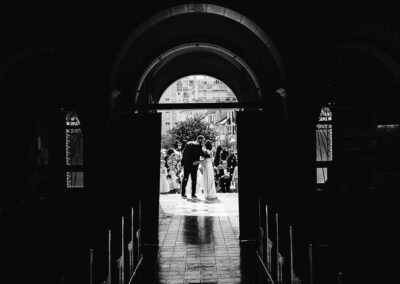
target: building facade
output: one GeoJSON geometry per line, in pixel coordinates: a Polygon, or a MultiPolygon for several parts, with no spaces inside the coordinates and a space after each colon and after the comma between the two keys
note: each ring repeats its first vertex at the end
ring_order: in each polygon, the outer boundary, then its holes
{"type": "MultiPolygon", "coordinates": [[[[200,75],[195,75],[182,78],[173,83],[163,94],[159,102],[160,104],[199,103],[234,103],[238,102],[236,97],[230,88],[225,84],[219,80],[212,77],[200,75]]],[[[190,116],[197,114],[205,115],[204,120],[217,130],[218,134],[218,141],[226,140],[227,134],[232,135],[237,133],[233,125],[234,110],[222,109],[216,110],[170,110],[160,111],[162,114],[162,134],[167,134],[179,121],[183,121],[190,116]]],[[[217,146],[221,143],[217,141],[217,146]]]]}

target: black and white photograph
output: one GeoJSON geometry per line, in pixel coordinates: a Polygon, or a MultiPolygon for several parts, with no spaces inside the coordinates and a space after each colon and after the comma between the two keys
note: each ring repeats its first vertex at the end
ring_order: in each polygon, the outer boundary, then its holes
{"type": "Polygon", "coordinates": [[[105,284],[184,284],[192,283],[261,284],[317,284],[398,283],[400,260],[400,33],[400,17],[395,5],[380,3],[328,3],[322,5],[284,1],[169,1],[151,1],[79,3],[35,3],[3,5],[0,20],[0,91],[2,119],[3,176],[0,191],[0,283],[105,284]]]}

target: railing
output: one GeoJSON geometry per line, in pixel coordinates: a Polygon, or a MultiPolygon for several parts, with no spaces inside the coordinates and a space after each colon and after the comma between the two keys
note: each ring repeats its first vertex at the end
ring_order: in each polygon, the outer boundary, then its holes
{"type": "MultiPolygon", "coordinates": [[[[294,284],[301,284],[302,280],[296,275],[294,253],[295,255],[294,238],[294,230],[292,226],[289,226],[288,231],[289,242],[284,244],[280,242],[282,235],[280,234],[279,219],[279,215],[275,213],[275,223],[272,227],[269,221],[271,215],[268,211],[268,206],[266,206],[265,211],[266,221],[264,226],[260,226],[259,233],[260,231],[260,245],[258,249],[259,258],[263,262],[263,266],[267,273],[271,278],[270,283],[279,284],[287,283],[294,284]],[[284,255],[282,252],[281,247],[287,248],[287,256],[289,261],[286,263],[284,255]],[[275,231],[271,233],[271,229],[275,229],[275,231]],[[288,265],[287,269],[285,270],[286,265],[288,265]]],[[[314,268],[313,245],[309,244],[309,257],[308,261],[309,265],[309,284],[321,284],[314,282],[314,268]]],[[[337,278],[337,284],[343,284],[343,273],[338,271],[337,278]]]]}
{"type": "MultiPolygon", "coordinates": [[[[123,216],[121,219],[121,255],[116,260],[115,266],[113,266],[112,253],[113,250],[112,245],[112,232],[110,229],[108,232],[107,262],[107,275],[105,280],[99,283],[104,284],[112,284],[114,279],[112,274],[115,268],[117,275],[117,284],[123,284],[130,283],[142,261],[141,238],[140,221],[139,224],[139,228],[135,231],[134,207],[132,207],[131,212],[130,233],[131,237],[130,242],[126,244],[125,231],[125,220],[123,216]],[[128,260],[125,256],[125,249],[127,249],[128,255],[128,260]],[[128,261],[128,269],[126,270],[126,261],[128,261]],[[127,272],[129,277],[126,277],[126,272],[127,272]]],[[[89,258],[90,284],[93,284],[94,280],[94,253],[93,249],[90,249],[89,258]]],[[[140,201],[139,203],[139,211],[140,209],[140,201]]]]}

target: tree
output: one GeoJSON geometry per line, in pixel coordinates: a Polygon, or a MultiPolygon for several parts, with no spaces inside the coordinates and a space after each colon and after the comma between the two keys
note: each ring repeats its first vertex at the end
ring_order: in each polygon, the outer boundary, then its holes
{"type": "Polygon", "coordinates": [[[187,118],[186,120],[178,122],[168,133],[172,137],[175,142],[181,142],[183,147],[189,141],[197,140],[196,139],[198,135],[204,135],[205,139],[214,142],[218,133],[210,127],[210,123],[203,121],[206,115],[202,114],[195,114],[195,115],[187,118]]]}
{"type": "Polygon", "coordinates": [[[164,149],[169,149],[174,147],[176,143],[176,142],[171,134],[167,133],[168,134],[163,134],[161,138],[161,148],[164,149]]]}

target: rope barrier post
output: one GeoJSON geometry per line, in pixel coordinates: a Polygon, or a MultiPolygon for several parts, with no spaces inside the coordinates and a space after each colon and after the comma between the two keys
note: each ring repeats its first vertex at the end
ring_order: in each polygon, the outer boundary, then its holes
{"type": "Polygon", "coordinates": [[[112,269],[111,268],[111,230],[109,230],[108,239],[108,273],[107,284],[111,284],[112,269]]]}
{"type": "Polygon", "coordinates": [[[89,274],[90,272],[89,279],[89,283],[92,284],[93,284],[93,249],[90,249],[89,262],[89,274]]]}
{"type": "Polygon", "coordinates": [[[141,231],[142,225],[142,215],[141,217],[142,205],[141,200],[139,200],[138,205],[138,221],[139,219],[138,225],[138,229],[136,233],[137,239],[137,258],[139,262],[139,260],[142,252],[141,243],[142,243],[141,239],[142,229],[141,231]]]}
{"type": "Polygon", "coordinates": [[[124,217],[122,217],[121,226],[121,265],[121,280],[122,284],[126,283],[125,282],[125,266],[124,249],[124,217]]]}
{"type": "Polygon", "coordinates": [[[313,263],[313,248],[312,244],[309,244],[309,257],[310,273],[310,284],[314,284],[314,280],[313,263]]]}
{"type": "Polygon", "coordinates": [[[270,272],[271,270],[271,253],[269,245],[269,236],[268,219],[268,205],[266,205],[266,233],[265,231],[266,237],[266,241],[267,259],[267,266],[270,272]]]}
{"type": "Polygon", "coordinates": [[[290,241],[290,274],[291,284],[294,284],[294,268],[293,251],[293,237],[292,226],[289,227],[290,241]]]}
{"type": "Polygon", "coordinates": [[[277,283],[280,284],[281,282],[280,264],[280,260],[279,245],[279,229],[278,214],[275,214],[276,220],[276,254],[277,260],[276,258],[277,266],[277,283]]]}
{"type": "Polygon", "coordinates": [[[130,278],[133,274],[134,268],[134,207],[132,207],[131,210],[131,239],[130,256],[130,278]]]}

